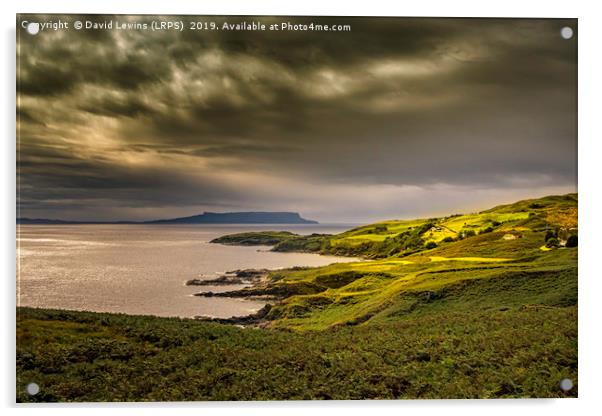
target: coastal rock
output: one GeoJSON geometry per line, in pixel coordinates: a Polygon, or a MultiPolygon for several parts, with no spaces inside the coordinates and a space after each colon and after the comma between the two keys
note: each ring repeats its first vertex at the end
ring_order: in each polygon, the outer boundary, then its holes
{"type": "Polygon", "coordinates": [[[215,286],[226,285],[241,284],[250,285],[259,283],[265,280],[269,273],[269,269],[241,269],[239,270],[230,271],[214,279],[192,279],[187,281],[185,285],[204,286],[215,286]]]}
{"type": "Polygon", "coordinates": [[[320,293],[325,291],[328,287],[310,282],[278,283],[264,284],[261,285],[255,284],[251,287],[242,289],[222,292],[203,292],[195,293],[194,296],[209,297],[219,297],[242,298],[261,300],[272,299],[282,299],[296,295],[310,295],[320,293]]]}
{"type": "Polygon", "coordinates": [[[255,313],[250,315],[244,316],[235,317],[227,318],[219,318],[207,316],[195,316],[195,319],[203,321],[219,323],[225,324],[246,325],[257,325],[265,322],[266,317],[272,308],[272,305],[266,304],[265,306],[255,313]]]}
{"type": "Polygon", "coordinates": [[[235,275],[236,277],[245,278],[254,278],[262,276],[267,274],[271,270],[263,268],[265,269],[240,269],[226,272],[226,275],[235,275]]]}
{"type": "Polygon", "coordinates": [[[238,284],[242,284],[246,282],[241,279],[235,276],[223,275],[219,277],[214,279],[192,279],[187,281],[185,285],[206,286],[223,285],[238,284]]]}

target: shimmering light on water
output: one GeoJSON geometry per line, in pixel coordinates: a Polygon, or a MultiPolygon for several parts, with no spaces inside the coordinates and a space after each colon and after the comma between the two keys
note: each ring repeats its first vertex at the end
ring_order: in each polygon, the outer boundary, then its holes
{"type": "Polygon", "coordinates": [[[226,246],[207,243],[213,238],[229,233],[266,230],[288,230],[302,234],[340,232],[351,227],[314,225],[296,226],[250,226],[142,225],[19,225],[18,229],[17,272],[17,305],[24,306],[185,317],[204,315],[223,317],[246,315],[262,307],[264,303],[239,299],[194,297],[193,293],[208,290],[215,291],[236,289],[243,286],[213,287],[184,286],[184,281],[201,276],[216,276],[226,271],[245,268],[281,268],[295,266],[316,266],[355,259],[300,253],[270,253],[267,247],[246,247],[226,246]]]}

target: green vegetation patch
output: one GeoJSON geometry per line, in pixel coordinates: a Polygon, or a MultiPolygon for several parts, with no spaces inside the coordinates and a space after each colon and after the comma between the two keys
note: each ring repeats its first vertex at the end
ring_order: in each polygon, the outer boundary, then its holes
{"type": "Polygon", "coordinates": [[[226,235],[212,240],[211,243],[227,244],[234,245],[248,245],[252,246],[257,245],[275,245],[279,243],[296,237],[296,234],[285,231],[262,231],[260,232],[249,232],[226,235]]]}
{"type": "Polygon", "coordinates": [[[76,312],[63,312],[22,308],[17,310],[17,364],[16,389],[18,402],[90,401],[184,401],[229,400],[393,399],[553,397],[576,397],[578,393],[576,327],[577,311],[574,306],[553,308],[530,307],[504,310],[438,311],[386,319],[369,325],[343,326],[327,331],[296,332],[236,327],[189,320],[76,312]],[[570,378],[576,385],[570,392],[563,392],[559,387],[559,379],[570,378]],[[35,397],[25,394],[25,386],[35,381],[41,388],[35,397]],[[38,332],[41,323],[73,340],[57,338],[47,331],[38,332]]]}

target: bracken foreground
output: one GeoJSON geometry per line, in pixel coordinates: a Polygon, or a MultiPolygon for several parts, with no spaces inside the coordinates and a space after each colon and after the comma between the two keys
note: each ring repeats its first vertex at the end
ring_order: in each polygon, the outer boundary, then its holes
{"type": "Polygon", "coordinates": [[[275,251],[301,251],[366,257],[365,261],[312,268],[296,268],[271,272],[267,282],[245,289],[240,296],[270,296],[278,301],[264,313],[256,326],[242,327],[193,320],[17,308],[17,401],[248,400],[319,399],[470,398],[523,397],[577,397],[577,194],[522,201],[474,214],[407,221],[388,221],[361,227],[334,236],[322,235],[303,236],[279,232],[247,233],[221,237],[216,243],[256,245],[270,243],[275,251]],[[24,388],[30,381],[40,385],[40,393],[29,397],[24,388]],[[568,393],[560,389],[560,380],[570,378],[575,385],[568,393]]]}

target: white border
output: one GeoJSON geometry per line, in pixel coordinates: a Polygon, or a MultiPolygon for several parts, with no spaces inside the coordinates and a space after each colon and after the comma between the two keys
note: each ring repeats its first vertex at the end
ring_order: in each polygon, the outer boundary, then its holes
{"type": "Polygon", "coordinates": [[[102,2],[83,2],[64,0],[47,1],[39,0],[23,0],[15,9],[21,13],[106,13],[143,14],[202,14],[231,15],[302,15],[317,16],[321,15],[344,16],[428,16],[505,17],[577,17],[578,12],[585,8],[577,2],[552,0],[540,3],[517,0],[510,0],[485,5],[478,1],[463,1],[425,0],[418,2],[405,2],[398,4],[385,0],[375,0],[364,2],[305,0],[284,1],[276,0],[265,0],[252,2],[247,0],[207,0],[193,4],[185,0],[156,1],[150,0],[143,3],[114,0],[106,0],[102,2]]]}
{"type": "Polygon", "coordinates": [[[353,416],[376,410],[380,414],[408,413],[458,415],[506,415],[510,413],[544,413],[548,415],[591,414],[600,407],[596,400],[599,395],[601,367],[599,358],[601,341],[598,318],[601,312],[602,280],[595,261],[602,241],[600,215],[602,211],[597,167],[600,163],[600,142],[602,138],[599,97],[602,92],[600,78],[602,71],[599,43],[602,39],[600,8],[594,2],[564,1],[535,2],[506,0],[494,3],[481,1],[440,1],[400,2],[372,0],[366,2],[297,0],[293,1],[272,0],[251,2],[247,0],[194,2],[190,0],[139,1],[108,0],[93,2],[58,0],[21,0],[18,5],[2,1],[2,78],[3,98],[1,115],[5,133],[1,155],[2,221],[1,237],[2,250],[4,311],[2,323],[3,340],[0,344],[2,355],[1,405],[8,408],[9,413],[29,414],[36,410],[52,415],[77,414],[104,415],[108,411],[118,415],[140,410],[150,414],[163,415],[167,406],[180,414],[207,412],[214,414],[270,415],[344,412],[353,416]],[[18,406],[14,405],[14,384],[15,219],[15,15],[21,13],[91,13],[267,15],[407,16],[519,17],[562,17],[579,18],[579,189],[580,193],[579,354],[579,399],[552,400],[438,401],[373,402],[328,402],[180,403],[130,404],[18,406]]]}

